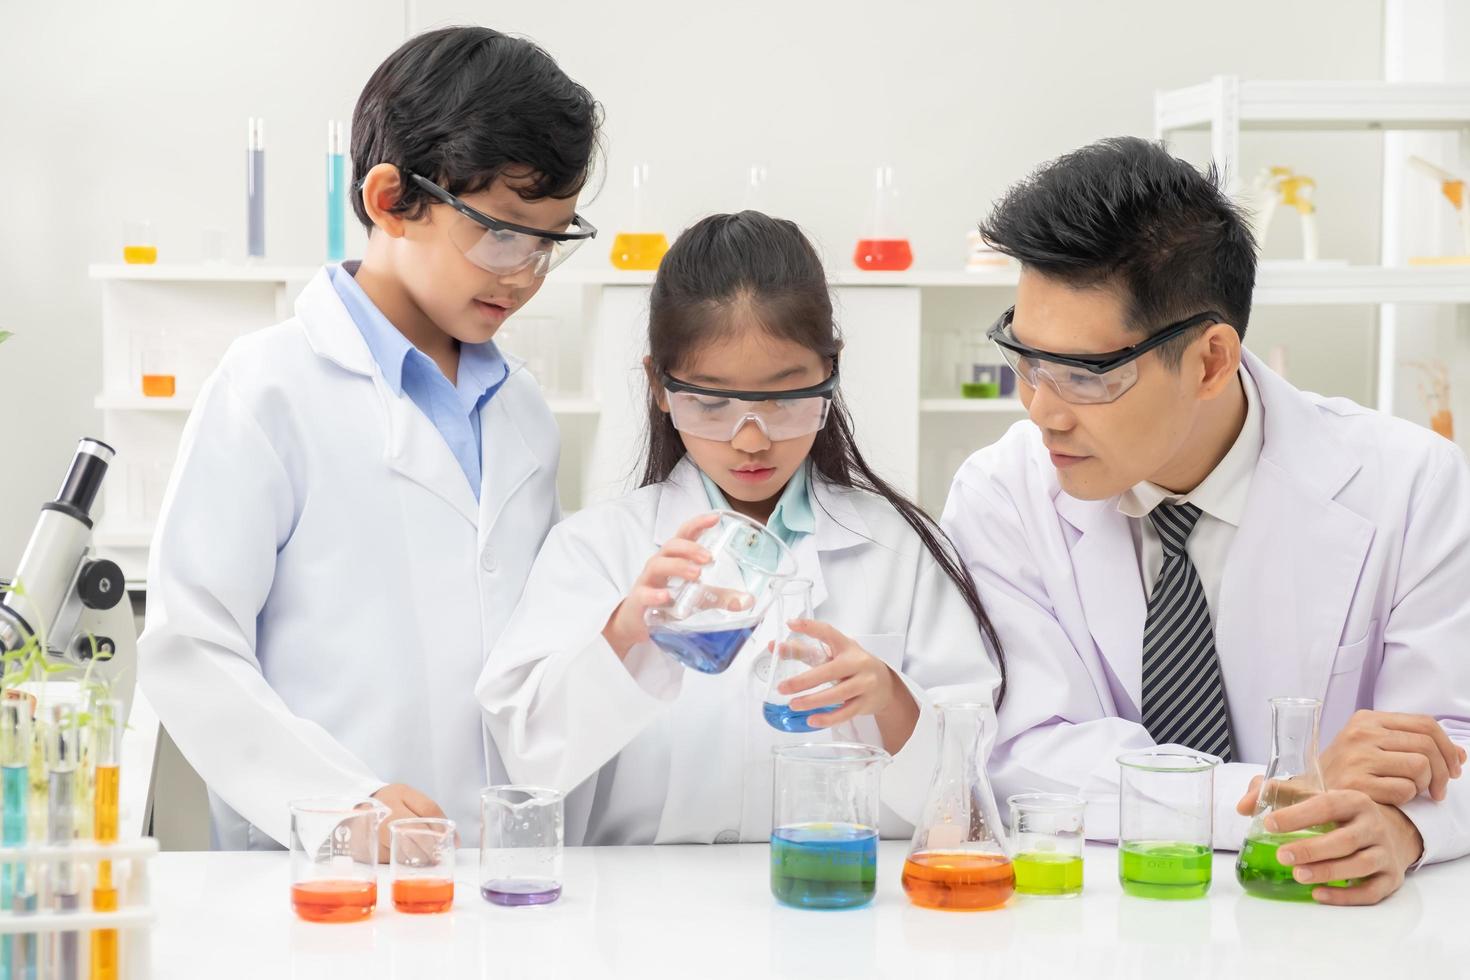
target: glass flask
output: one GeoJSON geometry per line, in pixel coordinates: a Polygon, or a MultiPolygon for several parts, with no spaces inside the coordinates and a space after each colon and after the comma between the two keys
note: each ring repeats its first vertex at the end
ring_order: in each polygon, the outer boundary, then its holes
{"type": "Polygon", "coordinates": [[[633,200],[632,217],[628,230],[617,232],[613,242],[610,255],[611,264],[617,269],[648,271],[656,270],[669,246],[664,232],[652,230],[650,183],[650,166],[646,163],[638,163],[633,169],[632,196],[633,200]]]}
{"type": "Polygon", "coordinates": [[[922,907],[951,910],[985,910],[1003,906],[1015,890],[1015,875],[1011,859],[1004,843],[996,805],[984,768],[985,720],[992,710],[986,703],[939,703],[941,755],[903,871],[902,884],[911,901],[922,907]]]}
{"type": "Polygon", "coordinates": [[[804,578],[781,581],[777,587],[777,604],[780,617],[781,639],[774,644],[772,664],[763,706],[763,715],[767,723],[779,731],[797,733],[817,732],[808,722],[812,716],[834,711],[841,707],[841,702],[805,710],[793,710],[790,703],[793,699],[809,696],[831,688],[832,682],[794,695],[782,694],[779,685],[829,661],[832,653],[827,645],[814,638],[790,629],[788,625],[793,619],[814,619],[811,599],[812,583],[804,578]]]}
{"type": "Polygon", "coordinates": [[[856,268],[867,271],[901,271],[913,265],[913,252],[908,238],[899,232],[898,210],[893,168],[889,166],[880,166],[876,170],[874,204],[866,236],[858,241],[854,254],[856,268]]]}

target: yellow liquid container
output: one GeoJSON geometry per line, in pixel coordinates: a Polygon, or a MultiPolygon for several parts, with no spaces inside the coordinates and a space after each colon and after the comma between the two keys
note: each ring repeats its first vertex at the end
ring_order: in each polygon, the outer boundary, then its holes
{"type": "Polygon", "coordinates": [[[145,397],[172,398],[176,392],[176,379],[174,375],[154,374],[143,374],[142,379],[142,392],[145,397]]]}
{"type": "Polygon", "coordinates": [[[123,259],[126,264],[154,264],[157,260],[158,251],[156,246],[150,245],[124,245],[123,250],[123,259]]]}
{"type": "Polygon", "coordinates": [[[610,257],[612,265],[619,270],[650,271],[657,269],[669,246],[666,236],[662,233],[618,233],[615,238],[612,247],[610,257]]]}
{"type": "MultiPolygon", "coordinates": [[[[120,750],[124,713],[120,701],[106,699],[98,702],[95,708],[96,719],[94,732],[97,757],[94,792],[94,837],[99,842],[117,842],[119,830],[120,750]]],[[[118,932],[114,929],[98,929],[91,932],[89,968],[86,972],[90,980],[119,980],[118,932]]],[[[112,876],[111,861],[100,861],[97,868],[97,877],[92,897],[92,906],[95,911],[115,911],[118,907],[118,892],[112,876]]]]}

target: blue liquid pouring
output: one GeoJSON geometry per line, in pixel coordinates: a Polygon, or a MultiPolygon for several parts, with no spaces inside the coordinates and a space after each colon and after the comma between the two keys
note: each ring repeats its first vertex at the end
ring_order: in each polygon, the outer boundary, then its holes
{"type": "Polygon", "coordinates": [[[771,891],[780,902],[799,908],[824,909],[849,908],[865,904],[873,898],[876,888],[877,831],[871,827],[841,823],[808,823],[776,828],[771,837],[771,891]]]}
{"type": "Polygon", "coordinates": [[[725,671],[753,632],[756,624],[741,627],[701,632],[670,629],[666,627],[650,628],[650,637],[653,642],[687,667],[706,674],[716,674],[725,671]]]}
{"type": "Polygon", "coordinates": [[[814,728],[809,724],[808,719],[815,715],[833,712],[842,706],[840,703],[802,711],[794,710],[787,704],[765,702],[763,708],[764,718],[768,724],[780,731],[794,733],[806,733],[822,730],[814,728]]]}

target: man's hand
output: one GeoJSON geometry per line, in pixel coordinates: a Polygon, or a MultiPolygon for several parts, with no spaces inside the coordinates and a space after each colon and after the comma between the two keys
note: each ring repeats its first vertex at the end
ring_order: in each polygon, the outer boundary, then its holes
{"type": "Polygon", "coordinates": [[[390,811],[379,826],[379,862],[385,863],[389,862],[389,822],[401,818],[426,817],[444,818],[445,814],[439,806],[430,798],[412,787],[402,784],[390,784],[372,794],[373,798],[388,806],[390,811]]]}
{"type": "Polygon", "coordinates": [[[1293,868],[1293,877],[1300,883],[1315,884],[1354,879],[1349,887],[1315,887],[1311,895],[1317,903],[1335,905],[1374,905],[1401,888],[1406,870],[1422,855],[1422,839],[1411,821],[1395,807],[1378,804],[1363,792],[1352,790],[1330,790],[1308,800],[1267,814],[1264,823],[1270,833],[1288,834],[1331,823],[1335,828],[1321,835],[1296,840],[1281,846],[1276,855],[1281,864],[1293,868]]]}
{"type": "Polygon", "coordinates": [[[1460,777],[1467,753],[1452,742],[1439,724],[1430,716],[1377,711],[1359,710],[1319,756],[1327,789],[1358,790],[1382,805],[1400,806],[1424,793],[1437,802],[1445,799],[1448,780],[1460,777]]]}

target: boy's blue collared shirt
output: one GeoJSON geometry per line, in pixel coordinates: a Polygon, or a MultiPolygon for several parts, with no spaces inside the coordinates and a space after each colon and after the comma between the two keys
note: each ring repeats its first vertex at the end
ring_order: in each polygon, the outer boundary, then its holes
{"type": "Polygon", "coordinates": [[[482,478],[480,409],[493,397],[508,377],[509,367],[493,341],[475,345],[461,343],[457,381],[451,382],[430,357],[419,350],[389,321],[355,281],[356,261],[329,267],[331,282],[365,341],[390,389],[397,395],[407,395],[437,429],[459,463],[477,500],[480,496],[482,478]]]}
{"type": "MultiPolygon", "coordinates": [[[[811,503],[807,470],[808,464],[803,463],[789,480],[766,524],[767,529],[788,547],[793,547],[802,535],[815,533],[815,518],[811,503]]],[[[716,484],[700,469],[700,474],[711,508],[719,510],[731,510],[728,500],[716,484]]]]}

